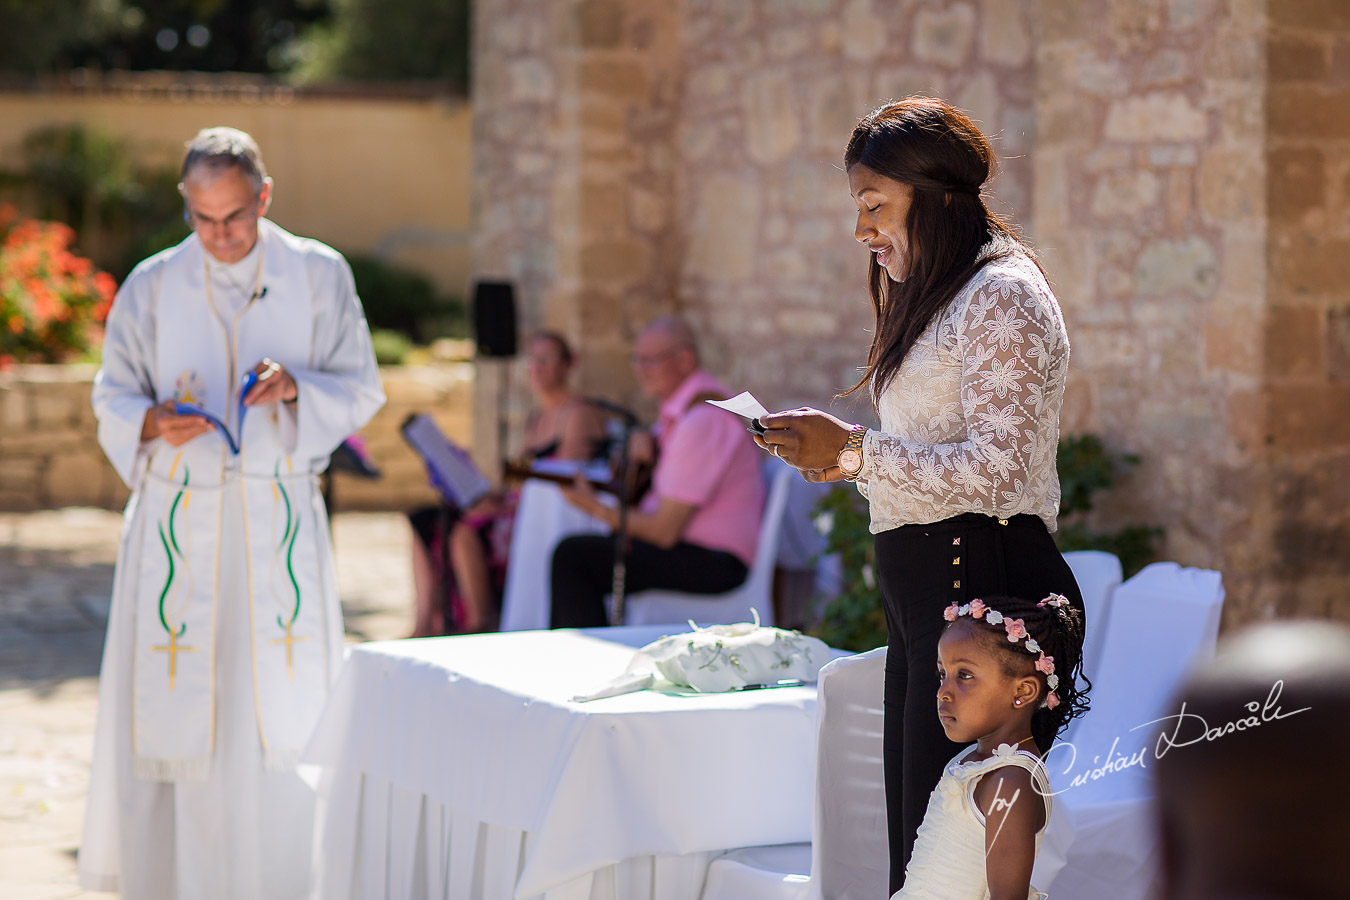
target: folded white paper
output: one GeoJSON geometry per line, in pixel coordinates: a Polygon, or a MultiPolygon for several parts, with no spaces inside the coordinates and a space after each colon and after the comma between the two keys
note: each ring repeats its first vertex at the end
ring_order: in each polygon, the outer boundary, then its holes
{"type": "Polygon", "coordinates": [[[736,414],[748,419],[754,419],[768,414],[768,410],[747,390],[727,400],[720,401],[708,399],[708,403],[736,414]]]}

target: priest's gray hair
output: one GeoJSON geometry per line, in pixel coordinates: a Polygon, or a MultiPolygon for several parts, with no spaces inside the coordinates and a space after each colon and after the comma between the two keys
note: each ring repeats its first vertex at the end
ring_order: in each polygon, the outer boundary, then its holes
{"type": "Polygon", "coordinates": [[[248,177],[253,185],[255,194],[260,195],[267,176],[258,145],[250,135],[238,129],[227,127],[204,128],[191,140],[186,143],[187,152],[182,165],[181,176],[184,180],[192,170],[203,166],[216,175],[228,167],[235,167],[248,177]]]}

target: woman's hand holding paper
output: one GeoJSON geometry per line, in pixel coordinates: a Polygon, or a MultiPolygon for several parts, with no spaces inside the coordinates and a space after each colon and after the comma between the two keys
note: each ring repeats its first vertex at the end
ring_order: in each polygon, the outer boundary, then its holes
{"type": "Polygon", "coordinates": [[[831,414],[811,408],[801,408],[758,417],[765,430],[765,434],[754,436],[757,444],[803,472],[807,481],[832,481],[842,479],[842,473],[836,477],[809,477],[804,473],[811,471],[826,473],[833,468],[837,473],[837,459],[847,440],[851,426],[831,414]]]}

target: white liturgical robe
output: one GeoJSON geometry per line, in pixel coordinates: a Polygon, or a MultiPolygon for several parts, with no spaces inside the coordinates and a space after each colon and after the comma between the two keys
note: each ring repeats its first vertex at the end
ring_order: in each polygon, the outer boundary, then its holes
{"type": "Polygon", "coordinates": [[[368,330],[348,266],[338,253],[316,241],[295,237],[263,218],[255,246],[242,261],[226,265],[207,255],[196,235],[137,266],[117,295],[108,319],[103,361],[92,393],[100,444],[132,491],[125,516],[102,666],[93,769],[79,862],[81,885],[133,898],[295,898],[308,893],[315,796],[294,769],[340,664],[342,627],[333,574],[328,522],[316,481],[334,447],[365,424],[384,402],[368,330]],[[219,418],[239,444],[237,454],[218,429],[175,448],[160,440],[140,441],[145,411],[168,398],[198,405],[219,418]],[[298,401],[244,409],[238,403],[240,381],[266,356],[282,364],[297,382],[298,401]]]}

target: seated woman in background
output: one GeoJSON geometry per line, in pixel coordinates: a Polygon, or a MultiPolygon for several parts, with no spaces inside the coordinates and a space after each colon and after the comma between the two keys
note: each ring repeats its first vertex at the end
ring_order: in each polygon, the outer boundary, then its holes
{"type": "MultiPolygon", "coordinates": [[[[463,512],[435,506],[416,510],[409,515],[415,533],[413,561],[417,611],[413,637],[496,630],[517,495],[516,491],[498,491],[463,512]],[[445,610],[450,609],[454,622],[445,622],[445,610]],[[451,572],[444,572],[447,556],[451,572]]],[[[572,393],[566,384],[575,358],[566,340],[554,331],[535,334],[528,344],[529,381],[535,407],[526,424],[524,457],[529,461],[544,458],[585,460],[592,458],[605,443],[604,414],[572,393]]]]}

